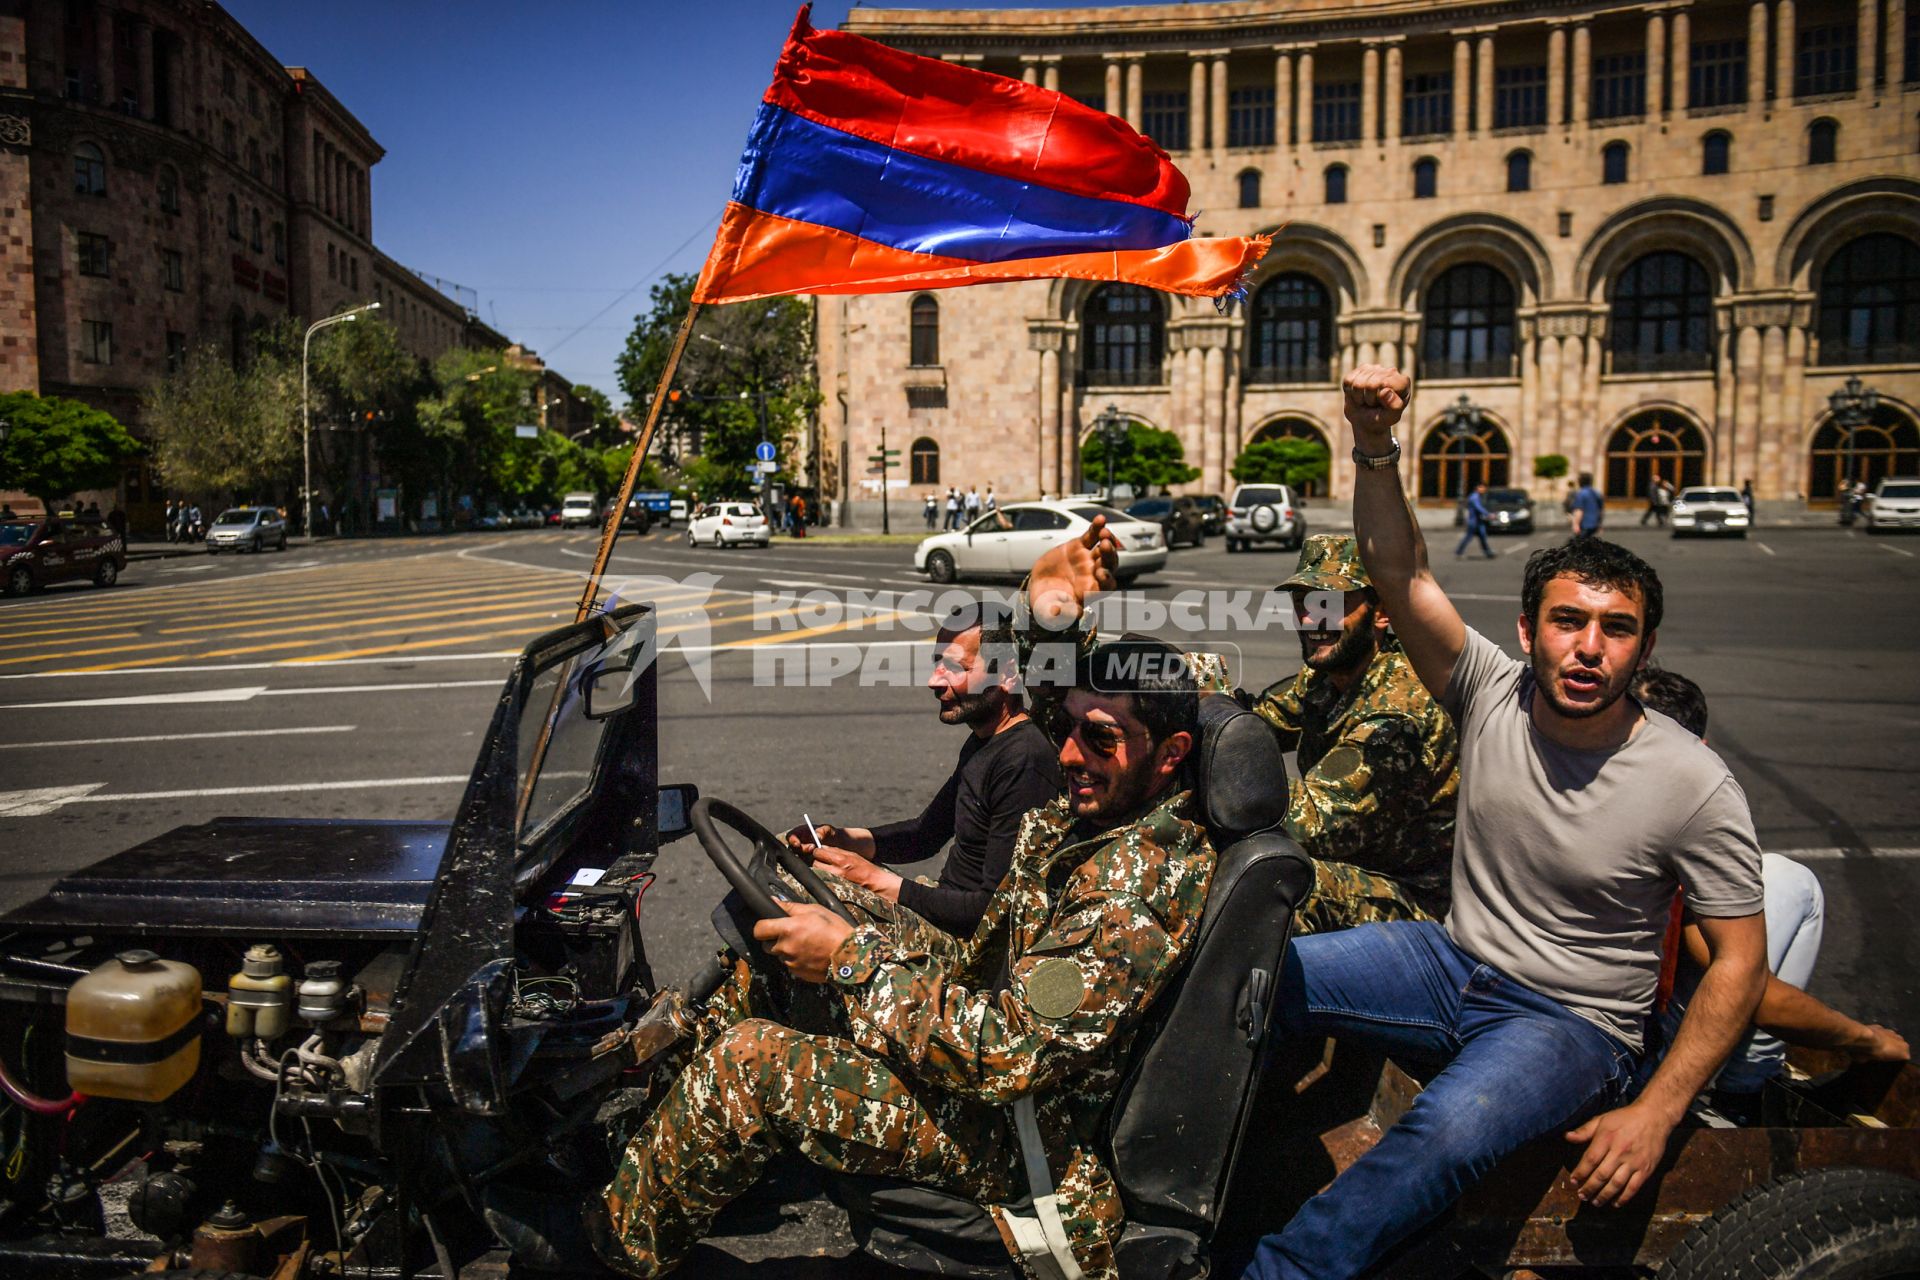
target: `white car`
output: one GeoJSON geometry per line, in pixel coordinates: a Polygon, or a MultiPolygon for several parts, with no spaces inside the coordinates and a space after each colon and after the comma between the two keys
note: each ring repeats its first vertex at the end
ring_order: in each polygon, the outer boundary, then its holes
{"type": "Polygon", "coordinates": [[[1256,542],[1273,541],[1286,550],[1299,551],[1307,536],[1307,524],[1290,489],[1281,484],[1243,484],[1236,487],[1229,499],[1225,532],[1226,550],[1231,553],[1245,550],[1256,542]]]}
{"type": "Polygon", "coordinates": [[[1681,490],[1673,502],[1670,513],[1672,533],[1675,538],[1685,535],[1723,535],[1745,538],[1752,520],[1739,492],[1731,488],[1695,486],[1681,490]]]}
{"type": "Polygon", "coordinates": [[[770,545],[771,530],[763,513],[753,504],[741,502],[719,502],[703,505],[693,515],[687,526],[687,542],[690,547],[703,544],[721,547],[755,544],[763,548],[770,545]]]}
{"type": "Polygon", "coordinates": [[[681,498],[674,498],[670,500],[668,518],[666,523],[670,526],[674,524],[687,525],[689,514],[688,500],[681,498]]]}
{"type": "Polygon", "coordinates": [[[561,509],[561,524],[564,529],[581,525],[592,527],[600,523],[600,505],[595,495],[583,492],[565,494],[561,509]]]}
{"type": "Polygon", "coordinates": [[[1141,575],[1163,569],[1169,556],[1160,525],[1135,519],[1115,509],[1095,503],[1066,500],[1014,504],[983,515],[964,529],[937,534],[924,539],[915,550],[914,565],[936,583],[950,583],[964,577],[1017,577],[1026,573],[1041,554],[1069,539],[1081,535],[1094,517],[1104,515],[1108,526],[1120,543],[1117,577],[1124,586],[1141,575]]]}
{"type": "Polygon", "coordinates": [[[1866,498],[1862,510],[1865,526],[1870,533],[1887,529],[1920,527],[1920,477],[1888,477],[1881,480],[1866,498]]]}

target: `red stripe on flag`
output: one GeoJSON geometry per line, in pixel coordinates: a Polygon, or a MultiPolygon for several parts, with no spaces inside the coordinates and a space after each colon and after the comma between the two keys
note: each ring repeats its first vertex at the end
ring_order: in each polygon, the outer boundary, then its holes
{"type": "Polygon", "coordinates": [[[810,28],[808,6],[801,9],[764,100],[816,122],[911,153],[1079,195],[1138,203],[1185,219],[1190,191],[1187,181],[1161,149],[1124,122],[1057,93],[1021,81],[899,51],[860,36],[810,28]]]}
{"type": "Polygon", "coordinates": [[[1218,298],[1240,284],[1269,247],[1268,238],[1194,238],[1158,249],[1091,252],[983,263],[900,250],[871,242],[846,232],[768,214],[731,202],[692,296],[697,303],[725,303],[786,294],[851,294],[891,292],[1043,278],[1069,278],[1130,283],[1170,293],[1218,298]]]}

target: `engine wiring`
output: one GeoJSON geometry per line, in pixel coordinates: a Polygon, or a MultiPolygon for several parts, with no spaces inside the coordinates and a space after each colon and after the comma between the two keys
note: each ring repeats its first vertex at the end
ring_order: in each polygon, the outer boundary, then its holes
{"type": "Polygon", "coordinates": [[[578,982],[572,976],[562,975],[523,977],[515,969],[512,995],[509,1010],[512,1016],[541,1021],[562,1017],[574,1010],[581,1002],[578,982]],[[558,994],[548,988],[558,988],[558,994]]]}

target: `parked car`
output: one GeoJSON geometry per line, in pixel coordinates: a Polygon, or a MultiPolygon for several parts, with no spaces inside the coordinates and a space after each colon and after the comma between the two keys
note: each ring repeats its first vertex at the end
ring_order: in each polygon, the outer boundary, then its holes
{"type": "Polygon", "coordinates": [[[1483,496],[1488,518],[1488,533],[1525,533],[1533,532],[1533,500],[1525,490],[1514,488],[1489,488],[1483,496]]]}
{"type": "Polygon", "coordinates": [[[1221,496],[1216,494],[1203,494],[1192,497],[1194,502],[1201,511],[1205,521],[1205,530],[1208,535],[1219,535],[1224,533],[1227,517],[1227,504],[1221,496]]]}
{"type": "Polygon", "coordinates": [[[642,533],[655,524],[671,524],[672,514],[672,498],[668,491],[658,490],[634,491],[629,500],[629,514],[636,506],[648,512],[648,523],[642,527],[642,533]]]}
{"type": "Polygon", "coordinates": [[[654,513],[638,494],[630,499],[622,517],[622,528],[631,528],[643,536],[651,531],[655,517],[654,513]]]}
{"type": "Polygon", "coordinates": [[[755,544],[764,548],[770,545],[771,529],[762,511],[750,502],[725,501],[705,505],[690,520],[687,527],[687,542],[689,546],[704,544],[721,547],[755,544]]]}
{"type": "Polygon", "coordinates": [[[582,526],[592,527],[599,524],[601,517],[601,508],[597,498],[593,493],[577,492],[564,495],[561,511],[561,524],[563,528],[582,526]]]}
{"type": "Polygon", "coordinates": [[[1920,527],[1920,477],[1888,477],[1882,479],[1865,499],[1863,513],[1867,531],[1878,532],[1887,529],[1920,527]]]}
{"type": "Polygon", "coordinates": [[[558,506],[544,510],[542,522],[545,527],[557,527],[562,525],[562,510],[558,506]]]}
{"type": "Polygon", "coordinates": [[[1682,489],[1673,502],[1670,513],[1672,536],[1677,538],[1686,535],[1723,535],[1745,538],[1751,521],[1748,511],[1738,491],[1731,488],[1696,486],[1682,489]]]}
{"type": "Polygon", "coordinates": [[[1117,575],[1123,587],[1143,574],[1163,569],[1169,555],[1161,526],[1099,504],[1072,501],[1017,503],[983,515],[964,529],[932,535],[917,545],[913,565],[936,583],[949,583],[964,578],[1018,577],[1026,572],[1044,551],[1082,533],[1095,516],[1103,516],[1120,544],[1117,575]]]}
{"type": "Polygon", "coordinates": [[[247,550],[258,554],[271,544],[278,550],[285,550],[287,545],[286,521],[274,507],[255,506],[228,509],[216,517],[205,538],[206,549],[209,555],[224,551],[247,550]]]}
{"type": "Polygon", "coordinates": [[[57,582],[87,579],[104,588],[114,585],[126,565],[125,545],[107,525],[49,519],[0,522],[0,567],[4,568],[4,589],[8,595],[23,595],[57,582]]]}
{"type": "Polygon", "coordinates": [[[1232,552],[1242,551],[1259,542],[1276,542],[1285,550],[1299,550],[1307,535],[1307,523],[1289,487],[1285,485],[1261,484],[1244,484],[1236,487],[1229,499],[1225,533],[1227,551],[1232,552]]]}
{"type": "Polygon", "coordinates": [[[1194,546],[1203,546],[1206,536],[1206,517],[1192,497],[1141,498],[1125,508],[1126,514],[1136,519],[1159,524],[1163,533],[1163,540],[1169,549],[1182,543],[1194,546]]]}

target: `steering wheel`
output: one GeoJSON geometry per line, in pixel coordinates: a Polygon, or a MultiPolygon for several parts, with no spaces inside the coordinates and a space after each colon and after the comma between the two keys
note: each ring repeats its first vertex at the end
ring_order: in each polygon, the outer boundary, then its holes
{"type": "Polygon", "coordinates": [[[703,796],[692,805],[688,820],[704,851],[756,919],[783,919],[787,915],[778,903],[793,900],[790,888],[774,873],[776,865],[789,873],[811,900],[833,912],[849,925],[858,925],[848,908],[829,890],[808,862],[766,827],[732,804],[703,796]],[[720,837],[721,826],[746,837],[754,845],[751,856],[744,860],[720,837]]]}

